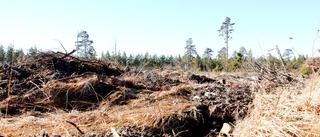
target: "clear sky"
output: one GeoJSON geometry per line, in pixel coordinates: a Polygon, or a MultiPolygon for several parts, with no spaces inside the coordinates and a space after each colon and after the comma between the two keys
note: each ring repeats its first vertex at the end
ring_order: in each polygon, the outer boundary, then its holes
{"type": "Polygon", "coordinates": [[[34,45],[44,50],[58,50],[63,51],[58,42],[53,39],[59,39],[65,47],[70,51],[75,48],[74,43],[76,40],[77,31],[86,30],[94,42],[94,47],[99,54],[108,50],[112,53],[116,38],[118,44],[118,48],[121,52],[125,51],[129,54],[135,54],[148,52],[152,54],[176,55],[185,53],[185,42],[189,37],[193,38],[198,54],[202,55],[204,49],[208,47],[213,49],[215,55],[224,45],[224,40],[219,35],[218,30],[227,16],[231,18],[231,22],[235,22],[233,37],[229,44],[231,53],[243,46],[248,50],[252,49],[254,56],[266,55],[268,51],[278,45],[281,51],[283,51],[288,48],[294,48],[295,53],[312,55],[312,48],[315,40],[315,49],[320,49],[320,43],[319,36],[316,40],[317,31],[320,27],[320,0],[230,0],[226,1],[222,0],[90,0],[2,0],[0,4],[0,43],[5,47],[14,42],[15,47],[26,50],[34,45]],[[293,38],[291,41],[289,37],[293,38]]]}

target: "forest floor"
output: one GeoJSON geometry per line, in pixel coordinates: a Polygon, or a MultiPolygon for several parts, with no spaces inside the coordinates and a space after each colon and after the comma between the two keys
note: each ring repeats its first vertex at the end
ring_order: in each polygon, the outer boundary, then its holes
{"type": "Polygon", "coordinates": [[[265,66],[257,64],[252,65],[252,71],[241,74],[220,73],[215,75],[207,73],[203,74],[195,74],[177,69],[169,68],[164,70],[147,68],[131,69],[109,62],[100,60],[83,60],[60,52],[48,52],[39,54],[22,62],[11,64],[0,64],[0,136],[10,137],[21,136],[41,136],[45,137],[52,136],[111,136],[115,137],[122,136],[188,136],[192,137],[215,136],[320,136],[320,77],[316,74],[307,79],[280,71],[272,71],[265,66]]]}

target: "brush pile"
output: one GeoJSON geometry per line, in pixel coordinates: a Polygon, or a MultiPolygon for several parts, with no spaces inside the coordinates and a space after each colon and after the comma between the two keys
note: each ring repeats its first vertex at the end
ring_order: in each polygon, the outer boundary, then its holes
{"type": "Polygon", "coordinates": [[[319,57],[317,58],[312,58],[306,61],[308,62],[306,62],[307,66],[309,66],[312,70],[312,71],[318,74],[319,74],[320,68],[320,58],[319,57]]]}
{"type": "Polygon", "coordinates": [[[253,92],[257,90],[257,85],[260,81],[242,77],[236,77],[214,78],[177,70],[132,70],[128,71],[124,67],[116,65],[110,62],[99,60],[86,60],[71,56],[72,53],[66,54],[58,52],[45,52],[19,63],[0,65],[0,109],[2,117],[7,118],[0,118],[0,135],[7,136],[51,136],[55,135],[68,136],[214,136],[218,135],[224,123],[234,124],[245,117],[250,110],[253,97],[253,92]]]}
{"type": "Polygon", "coordinates": [[[260,64],[256,62],[255,62],[251,64],[251,65],[254,73],[251,79],[251,80],[258,81],[259,85],[264,85],[259,87],[260,89],[261,87],[264,91],[271,92],[275,91],[276,88],[285,86],[289,85],[293,85],[298,87],[300,88],[304,87],[304,84],[301,79],[300,79],[293,74],[289,73],[285,68],[278,68],[272,65],[269,66],[269,65],[260,64]]]}
{"type": "Polygon", "coordinates": [[[90,61],[85,60],[70,56],[69,54],[65,54],[58,52],[48,52],[46,53],[40,53],[37,55],[30,58],[24,62],[12,64],[4,63],[0,64],[0,108],[1,112],[7,111],[11,114],[19,113],[19,111],[26,110],[32,110],[49,111],[56,107],[70,109],[85,109],[96,106],[95,103],[101,101],[103,97],[113,90],[115,90],[118,84],[123,84],[110,76],[117,76],[124,72],[124,68],[112,64],[108,62],[96,60],[90,61]]]}

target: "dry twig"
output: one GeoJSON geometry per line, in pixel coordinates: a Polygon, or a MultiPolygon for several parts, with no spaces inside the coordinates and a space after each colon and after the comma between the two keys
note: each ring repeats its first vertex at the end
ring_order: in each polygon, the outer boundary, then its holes
{"type": "Polygon", "coordinates": [[[79,128],[75,123],[69,121],[65,121],[68,123],[72,125],[77,129],[79,133],[83,135],[85,133],[79,129],[81,128],[79,128]]]}

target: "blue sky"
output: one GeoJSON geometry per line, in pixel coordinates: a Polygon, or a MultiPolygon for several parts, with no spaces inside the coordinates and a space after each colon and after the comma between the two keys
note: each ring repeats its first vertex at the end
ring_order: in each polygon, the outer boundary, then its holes
{"type": "Polygon", "coordinates": [[[220,37],[217,31],[227,16],[235,23],[233,37],[229,44],[231,53],[243,46],[248,50],[252,49],[254,56],[266,55],[268,51],[278,45],[281,51],[283,51],[288,48],[294,48],[295,53],[312,55],[312,48],[314,40],[315,49],[320,49],[320,42],[319,38],[316,39],[317,30],[320,29],[320,1],[316,0],[231,0],[227,1],[219,0],[90,0],[50,0],[9,0],[0,2],[0,43],[6,47],[13,42],[16,48],[21,48],[26,50],[34,45],[44,50],[62,50],[58,42],[52,39],[58,39],[70,51],[75,48],[74,43],[76,40],[77,31],[85,30],[89,33],[90,39],[94,41],[94,46],[99,55],[103,51],[109,50],[111,54],[116,39],[118,44],[118,48],[121,52],[125,51],[129,54],[136,54],[148,52],[152,54],[176,55],[185,53],[185,41],[190,37],[192,38],[199,54],[202,55],[205,48],[212,48],[215,56],[224,45],[224,40],[220,37]],[[293,38],[291,41],[289,37],[293,38]]]}

